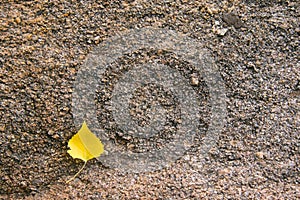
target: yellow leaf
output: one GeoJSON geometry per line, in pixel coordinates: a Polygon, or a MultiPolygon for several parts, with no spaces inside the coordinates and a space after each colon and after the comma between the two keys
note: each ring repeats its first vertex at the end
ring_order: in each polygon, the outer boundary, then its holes
{"type": "Polygon", "coordinates": [[[87,126],[86,122],[83,122],[81,129],[70,139],[68,143],[68,147],[70,147],[70,151],[69,149],[68,152],[73,158],[78,158],[84,161],[85,162],[83,166],[78,172],[75,176],[68,181],[66,182],[69,182],[75,178],[81,171],[84,167],[87,161],[93,158],[99,157],[104,151],[104,147],[100,140],[91,132],[87,126]]]}

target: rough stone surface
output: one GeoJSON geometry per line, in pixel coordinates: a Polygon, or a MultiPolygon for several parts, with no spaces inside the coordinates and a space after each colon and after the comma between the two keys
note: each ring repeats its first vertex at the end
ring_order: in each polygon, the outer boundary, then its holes
{"type": "MultiPolygon", "coordinates": [[[[284,1],[264,1],[248,0],[216,1],[212,0],[200,1],[103,1],[96,3],[92,1],[0,1],[0,180],[0,199],[7,199],[299,199],[299,193],[300,95],[299,2],[290,0],[284,1]],[[202,43],[213,55],[226,86],[227,117],[225,126],[215,148],[211,149],[207,157],[202,158],[197,151],[197,145],[201,145],[201,138],[191,150],[169,167],[159,171],[136,174],[126,174],[106,167],[96,160],[89,161],[82,173],[71,184],[65,184],[66,180],[76,173],[83,163],[70,157],[67,153],[67,142],[78,129],[73,122],[71,106],[73,86],[76,74],[87,55],[100,43],[109,37],[128,29],[152,26],[171,29],[186,34],[202,43]],[[228,30],[223,34],[217,34],[217,30],[228,30]]],[[[142,123],[147,123],[144,112],[136,110],[144,99],[138,95],[146,92],[137,91],[137,99],[132,102],[136,118],[142,123]]],[[[193,72],[185,71],[196,91],[201,85],[201,77],[193,72]]],[[[161,102],[167,95],[161,95],[161,102]]],[[[176,111],[176,104],[172,109],[176,111]]]]}

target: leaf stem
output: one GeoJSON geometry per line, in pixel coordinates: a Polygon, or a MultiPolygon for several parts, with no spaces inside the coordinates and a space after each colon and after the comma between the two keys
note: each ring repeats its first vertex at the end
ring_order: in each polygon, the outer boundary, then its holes
{"type": "Polygon", "coordinates": [[[78,176],[81,171],[82,171],[85,166],[87,162],[86,160],[84,163],[84,164],[76,174],[70,179],[65,182],[68,183],[76,178],[76,176],[78,176]]]}

